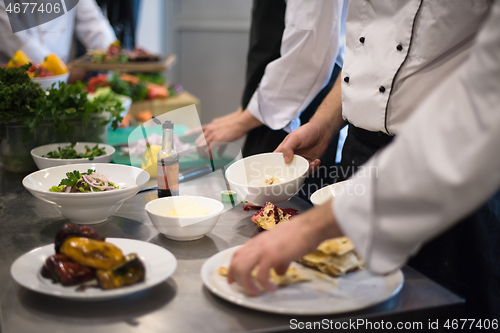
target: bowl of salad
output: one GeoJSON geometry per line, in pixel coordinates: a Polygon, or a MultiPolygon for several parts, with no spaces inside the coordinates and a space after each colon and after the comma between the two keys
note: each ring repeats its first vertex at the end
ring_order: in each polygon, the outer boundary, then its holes
{"type": "Polygon", "coordinates": [[[27,190],[36,197],[50,204],[64,217],[77,224],[94,224],[102,222],[112,215],[120,208],[124,201],[134,196],[148,181],[150,177],[147,172],[139,168],[125,165],[94,163],[92,164],[78,164],[58,166],[37,171],[25,177],[22,183],[27,190]]]}
{"type": "Polygon", "coordinates": [[[38,147],[31,150],[31,154],[35,162],[39,169],[44,169],[61,165],[65,165],[87,163],[110,163],[115,150],[112,146],[100,143],[82,142],[78,142],[74,144],[68,142],[64,143],[50,144],[38,147]]]}
{"type": "MultiPolygon", "coordinates": [[[[132,102],[132,98],[128,96],[122,95],[116,93],[109,87],[102,87],[104,88],[99,88],[94,92],[88,94],[88,99],[92,101],[96,99],[106,105],[108,109],[115,108],[120,106],[124,109],[120,113],[120,117],[125,117],[130,109],[132,102]]],[[[111,123],[107,126],[111,127],[111,123]]]]}

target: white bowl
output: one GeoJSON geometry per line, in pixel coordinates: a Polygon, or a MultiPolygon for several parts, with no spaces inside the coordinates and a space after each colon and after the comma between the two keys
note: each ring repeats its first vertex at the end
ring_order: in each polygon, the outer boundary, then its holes
{"type": "Polygon", "coordinates": [[[69,72],[64,74],[52,76],[44,77],[35,77],[31,79],[33,82],[40,83],[42,91],[51,88],[52,84],[56,82],[55,88],[58,89],[59,87],[59,82],[62,82],[67,83],[70,74],[69,72]]]}
{"type": "Polygon", "coordinates": [[[43,156],[52,151],[57,151],[59,147],[66,147],[70,145],[69,141],[68,143],[64,143],[50,144],[38,147],[31,150],[31,154],[35,162],[39,169],[43,169],[61,165],[79,164],[86,163],[110,163],[115,150],[112,146],[100,143],[78,142],[76,143],[74,148],[77,152],[82,153],[86,152],[85,146],[92,148],[98,144],[100,148],[104,148],[106,154],[101,156],[95,157],[92,161],[87,158],[77,159],[59,159],[43,157],[43,156]]]}
{"type": "Polygon", "coordinates": [[[169,197],[159,198],[149,202],[146,206],[146,210],[150,218],[157,230],[168,238],[180,241],[189,241],[199,239],[212,230],[216,224],[224,208],[222,203],[214,199],[198,196],[175,196],[169,197]],[[209,215],[194,217],[170,217],[165,215],[181,202],[192,203],[204,208],[210,213],[209,215]]]}
{"type": "Polygon", "coordinates": [[[36,197],[54,205],[55,209],[60,212],[63,216],[75,223],[82,224],[96,224],[104,221],[113,214],[120,208],[124,201],[132,197],[146,184],[150,177],[147,172],[139,168],[129,166],[114,164],[104,164],[94,163],[92,164],[79,164],[58,166],[38,171],[26,176],[23,180],[23,186],[36,197]],[[61,193],[49,192],[49,188],[55,185],[59,185],[60,181],[66,177],[66,173],[76,170],[82,172],[86,172],[89,168],[98,172],[109,176],[109,180],[119,187],[119,189],[110,191],[93,193],[61,193]]]}
{"type": "Polygon", "coordinates": [[[347,191],[347,193],[355,191],[352,188],[350,180],[339,182],[322,188],[315,192],[311,195],[310,200],[314,206],[318,206],[323,204],[330,200],[331,198],[336,196],[337,194],[341,194],[347,191]]]}
{"type": "Polygon", "coordinates": [[[304,158],[296,154],[291,163],[285,164],[282,153],[265,153],[251,156],[238,161],[231,165],[226,172],[226,177],[232,190],[234,190],[238,193],[238,197],[256,205],[263,205],[268,201],[274,203],[284,202],[295,196],[298,192],[308,174],[309,162],[304,158]],[[280,179],[281,183],[272,185],[260,186],[269,176],[274,176],[280,179]]]}

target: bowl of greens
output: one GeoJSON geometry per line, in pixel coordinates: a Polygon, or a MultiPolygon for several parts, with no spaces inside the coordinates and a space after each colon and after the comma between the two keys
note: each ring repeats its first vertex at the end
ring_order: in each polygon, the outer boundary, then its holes
{"type": "Polygon", "coordinates": [[[45,169],[53,166],[87,163],[110,163],[115,150],[112,146],[100,143],[82,142],[78,142],[74,144],[68,142],[64,143],[60,143],[44,145],[31,150],[31,155],[39,169],[45,169]]]}
{"type": "Polygon", "coordinates": [[[147,172],[139,168],[124,165],[105,163],[93,163],[91,164],[78,164],[57,166],[37,171],[25,177],[22,182],[24,187],[37,198],[51,204],[61,215],[75,223],[84,224],[93,224],[103,222],[120,208],[124,201],[134,196],[148,181],[150,177],[147,172]]]}
{"type": "MultiPolygon", "coordinates": [[[[121,106],[122,110],[120,113],[120,115],[122,118],[126,116],[131,106],[132,102],[132,98],[128,96],[115,93],[110,87],[102,87],[97,89],[94,93],[88,93],[88,98],[91,102],[95,100],[98,101],[104,105],[110,110],[112,110],[121,106]]],[[[111,123],[107,126],[111,127],[111,123]]]]}

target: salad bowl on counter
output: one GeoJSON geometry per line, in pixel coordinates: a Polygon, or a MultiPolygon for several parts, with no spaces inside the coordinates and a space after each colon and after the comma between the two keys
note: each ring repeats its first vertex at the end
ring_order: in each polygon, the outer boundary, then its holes
{"type": "Polygon", "coordinates": [[[88,150],[87,147],[91,149],[96,146],[104,153],[103,155],[87,158],[56,158],[48,157],[49,153],[61,151],[58,149],[66,149],[72,145],[70,142],[58,143],[45,145],[37,147],[31,150],[31,155],[37,166],[40,170],[56,166],[63,165],[87,163],[110,163],[116,149],[109,145],[101,143],[77,142],[73,147],[74,151],[81,154],[85,154],[88,150]]]}
{"type": "Polygon", "coordinates": [[[53,205],[56,210],[64,217],[78,224],[96,224],[104,221],[118,210],[124,201],[134,196],[148,181],[150,177],[148,173],[142,169],[130,166],[114,164],[94,163],[90,164],[77,164],[52,167],[32,173],[23,179],[23,186],[37,198],[53,205]]]}

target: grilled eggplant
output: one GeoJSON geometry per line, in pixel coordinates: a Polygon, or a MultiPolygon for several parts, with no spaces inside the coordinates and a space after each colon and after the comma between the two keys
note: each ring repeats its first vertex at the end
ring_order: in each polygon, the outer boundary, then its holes
{"type": "Polygon", "coordinates": [[[106,240],[99,236],[95,230],[87,226],[80,226],[76,224],[72,223],[65,223],[62,228],[56,235],[55,240],[55,249],[56,253],[60,253],[60,248],[66,239],[73,237],[82,237],[102,241],[106,240]]]}
{"type": "Polygon", "coordinates": [[[56,254],[47,258],[42,268],[41,273],[43,277],[50,279],[55,283],[59,282],[64,286],[71,286],[87,282],[95,278],[96,270],[76,262],[72,260],[64,254],[56,254]]]}

